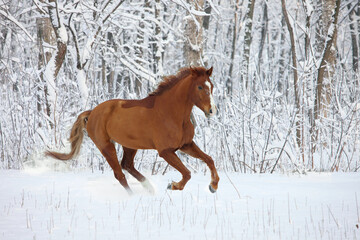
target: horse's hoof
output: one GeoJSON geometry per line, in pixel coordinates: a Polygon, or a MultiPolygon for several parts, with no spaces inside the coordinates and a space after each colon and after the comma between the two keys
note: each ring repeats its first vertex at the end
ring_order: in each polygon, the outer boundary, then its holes
{"type": "Polygon", "coordinates": [[[172,184],[170,182],[167,187],[168,190],[172,190],[172,184]]]}
{"type": "Polygon", "coordinates": [[[130,188],[126,188],[127,192],[129,196],[133,196],[133,192],[130,188]]]}
{"type": "Polygon", "coordinates": [[[148,180],[144,180],[146,181],[141,182],[142,185],[148,192],[149,193],[153,195],[155,192],[154,188],[148,180]]]}
{"type": "Polygon", "coordinates": [[[216,189],[215,189],[210,185],[209,184],[209,189],[211,193],[215,193],[216,191],[216,189]]]}

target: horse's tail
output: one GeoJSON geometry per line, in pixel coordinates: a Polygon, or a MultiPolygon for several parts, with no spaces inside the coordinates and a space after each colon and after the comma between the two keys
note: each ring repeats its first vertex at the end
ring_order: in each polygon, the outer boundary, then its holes
{"type": "Polygon", "coordinates": [[[68,160],[78,155],[83,140],[83,136],[84,136],[83,130],[86,126],[87,121],[89,116],[91,112],[91,110],[83,112],[79,115],[71,130],[70,138],[69,140],[71,144],[71,149],[70,153],[66,154],[67,153],[61,153],[49,151],[44,152],[47,157],[48,156],[61,160],[68,160]]]}

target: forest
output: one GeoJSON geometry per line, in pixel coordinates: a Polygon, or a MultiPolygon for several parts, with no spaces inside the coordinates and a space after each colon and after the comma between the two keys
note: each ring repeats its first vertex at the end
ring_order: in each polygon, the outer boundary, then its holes
{"type": "MultiPolygon", "coordinates": [[[[213,67],[214,96],[218,110],[217,115],[209,119],[195,107],[192,114],[195,127],[195,142],[214,159],[216,167],[223,171],[247,173],[257,173],[327,171],[357,172],[360,167],[360,76],[359,72],[360,24],[360,5],[358,0],[155,0],[76,0],[72,1],[64,0],[0,0],[0,169],[19,169],[50,162],[42,155],[46,149],[68,151],[70,129],[79,114],[109,99],[142,99],[153,91],[164,76],[173,75],[183,67],[196,66],[213,67]]],[[[79,157],[69,163],[71,167],[101,170],[109,168],[105,160],[90,139],[86,137],[79,157]]],[[[138,151],[135,162],[137,169],[145,169],[154,174],[162,174],[172,168],[153,150],[138,151]]],[[[195,172],[207,171],[206,164],[179,153],[185,165],[195,172]]],[[[118,145],[119,158],[122,153],[118,145]]]]}

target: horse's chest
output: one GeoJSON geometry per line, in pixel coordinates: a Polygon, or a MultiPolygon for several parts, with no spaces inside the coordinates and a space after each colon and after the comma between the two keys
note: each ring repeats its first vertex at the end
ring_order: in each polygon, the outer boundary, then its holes
{"type": "Polygon", "coordinates": [[[190,121],[185,123],[176,123],[169,121],[165,122],[161,128],[156,128],[153,136],[154,144],[157,149],[178,149],[187,143],[191,143],[194,135],[194,130],[193,126],[190,121]]]}

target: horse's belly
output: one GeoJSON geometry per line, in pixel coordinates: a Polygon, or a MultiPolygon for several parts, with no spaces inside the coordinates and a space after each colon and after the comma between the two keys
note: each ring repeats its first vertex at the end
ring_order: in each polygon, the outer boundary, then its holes
{"type": "Polygon", "coordinates": [[[113,140],[123,146],[128,148],[135,149],[154,149],[154,145],[151,140],[143,138],[137,137],[131,134],[123,133],[123,134],[118,136],[112,137],[112,141],[113,140]]]}
{"type": "Polygon", "coordinates": [[[127,111],[125,111],[118,115],[118,117],[114,121],[110,122],[107,127],[107,131],[111,139],[119,144],[128,148],[137,149],[153,149],[154,145],[152,139],[152,129],[149,125],[148,120],[147,121],[139,114],[134,115],[127,111]]]}

